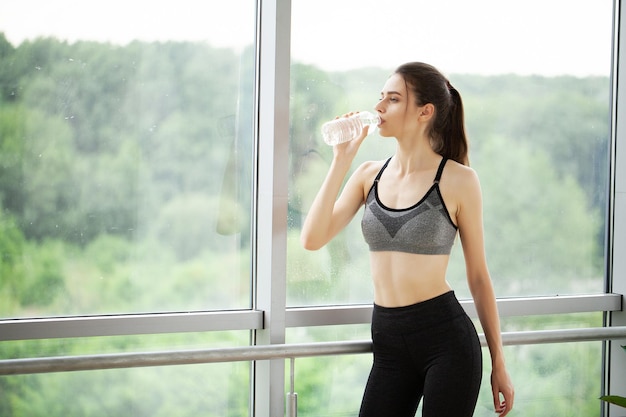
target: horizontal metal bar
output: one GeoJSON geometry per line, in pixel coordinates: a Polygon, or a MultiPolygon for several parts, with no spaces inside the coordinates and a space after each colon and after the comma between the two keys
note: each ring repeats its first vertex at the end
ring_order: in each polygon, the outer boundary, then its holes
{"type": "MultiPolygon", "coordinates": [[[[621,311],[623,307],[622,294],[606,293],[599,294],[573,295],[564,296],[507,298],[497,299],[500,316],[505,317],[560,314],[579,313],[621,311]]],[[[466,308],[470,316],[476,316],[476,311],[472,302],[470,308],[469,304],[466,308]]]]}
{"type": "MultiPolygon", "coordinates": [[[[497,300],[500,317],[563,314],[589,312],[622,311],[622,294],[591,294],[589,295],[555,296],[545,297],[503,298],[497,300]]],[[[288,308],[286,312],[286,327],[292,327],[324,326],[329,325],[362,324],[371,322],[372,305],[353,305],[349,306],[332,306],[293,308],[288,308]]],[[[459,300],[470,317],[477,318],[477,313],[472,300],[459,300]]]]}
{"type": "MultiPolygon", "coordinates": [[[[514,345],[526,345],[545,344],[560,343],[581,342],[626,339],[626,326],[607,327],[551,330],[511,332],[506,332],[502,334],[502,339],[503,345],[511,346],[514,345]]],[[[480,337],[482,346],[486,345],[484,334],[478,336],[480,337]]]]}
{"type": "Polygon", "coordinates": [[[4,320],[0,321],[0,341],[55,338],[85,337],[188,332],[263,329],[263,312],[252,310],[233,311],[200,312],[98,316],[62,317],[34,319],[26,319],[4,320]]]}
{"type": "MultiPolygon", "coordinates": [[[[256,346],[214,349],[136,353],[128,353],[66,357],[33,358],[4,360],[0,361],[0,375],[9,375],[125,368],[245,361],[294,358],[335,355],[368,353],[372,351],[371,341],[352,341],[256,346]]],[[[519,345],[594,341],[626,339],[626,326],[620,327],[587,328],[503,333],[502,337],[504,345],[519,345]]],[[[480,335],[482,346],[486,344],[484,335],[480,335]]]]}
{"type": "MultiPolygon", "coordinates": [[[[263,311],[255,310],[141,314],[97,316],[87,316],[0,320],[0,341],[57,338],[106,336],[235,330],[254,330],[263,328],[263,311]]],[[[501,317],[612,311],[622,311],[622,294],[591,294],[588,295],[515,298],[506,298],[497,300],[501,317]]],[[[371,321],[372,305],[348,305],[298,308],[287,308],[285,318],[287,327],[298,327],[355,324],[367,324],[371,321]]],[[[476,311],[472,300],[460,300],[462,305],[471,317],[476,317],[476,311]]]]}
{"type": "Polygon", "coordinates": [[[350,354],[371,352],[371,341],[354,341],[352,342],[333,342],[302,344],[256,346],[195,350],[140,353],[127,353],[65,357],[36,358],[4,360],[0,361],[0,375],[9,375],[90,370],[175,365],[263,360],[298,357],[350,354]]]}
{"type": "Polygon", "coordinates": [[[345,306],[331,306],[286,308],[285,323],[286,327],[304,327],[334,325],[366,324],[371,322],[372,312],[373,308],[372,305],[349,305],[345,306]]]}

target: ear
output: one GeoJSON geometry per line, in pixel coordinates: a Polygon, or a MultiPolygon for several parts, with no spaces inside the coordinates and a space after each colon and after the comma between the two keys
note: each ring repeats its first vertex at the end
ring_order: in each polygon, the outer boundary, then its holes
{"type": "Polygon", "coordinates": [[[420,116],[419,116],[421,120],[426,121],[430,120],[433,116],[435,112],[435,108],[433,104],[431,103],[426,103],[422,108],[420,112],[420,116]]]}

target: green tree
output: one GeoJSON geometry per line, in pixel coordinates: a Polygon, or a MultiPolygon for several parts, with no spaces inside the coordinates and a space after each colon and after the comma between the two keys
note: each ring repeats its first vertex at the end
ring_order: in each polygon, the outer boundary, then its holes
{"type": "Polygon", "coordinates": [[[18,311],[20,306],[19,297],[23,290],[24,282],[24,270],[22,267],[22,258],[26,242],[24,236],[11,215],[4,211],[0,211],[0,317],[7,317],[11,312],[18,311]]]}
{"type": "Polygon", "coordinates": [[[4,34],[0,32],[0,62],[3,62],[0,66],[0,104],[14,101],[16,97],[16,91],[18,87],[19,74],[17,72],[14,63],[14,58],[15,48],[9,43],[4,34]]]}
{"type": "Polygon", "coordinates": [[[8,104],[0,107],[0,208],[4,208],[8,212],[18,217],[23,213],[26,197],[23,187],[26,173],[23,168],[23,161],[25,154],[25,147],[26,125],[25,120],[27,113],[26,109],[20,106],[8,104]]]}
{"type": "Polygon", "coordinates": [[[51,237],[66,239],[70,240],[75,231],[75,225],[71,224],[67,215],[76,209],[76,197],[73,180],[75,159],[71,131],[63,120],[55,119],[33,110],[28,112],[24,130],[26,135],[22,138],[24,148],[21,163],[23,180],[24,206],[20,218],[23,230],[27,238],[41,239],[51,237]]]}

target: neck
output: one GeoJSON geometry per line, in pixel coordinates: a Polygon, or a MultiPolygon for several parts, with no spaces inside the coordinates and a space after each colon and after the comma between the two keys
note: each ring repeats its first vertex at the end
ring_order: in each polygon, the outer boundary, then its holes
{"type": "Polygon", "coordinates": [[[422,140],[415,140],[403,142],[399,141],[392,161],[394,166],[401,174],[405,174],[425,170],[432,169],[433,165],[438,164],[442,157],[433,150],[428,139],[422,140]]]}

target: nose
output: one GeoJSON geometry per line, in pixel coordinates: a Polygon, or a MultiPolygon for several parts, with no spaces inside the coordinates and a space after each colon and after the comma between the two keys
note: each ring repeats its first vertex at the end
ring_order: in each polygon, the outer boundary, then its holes
{"type": "Polygon", "coordinates": [[[384,112],[383,103],[381,99],[374,107],[374,109],[379,113],[380,113],[384,112]]]}

